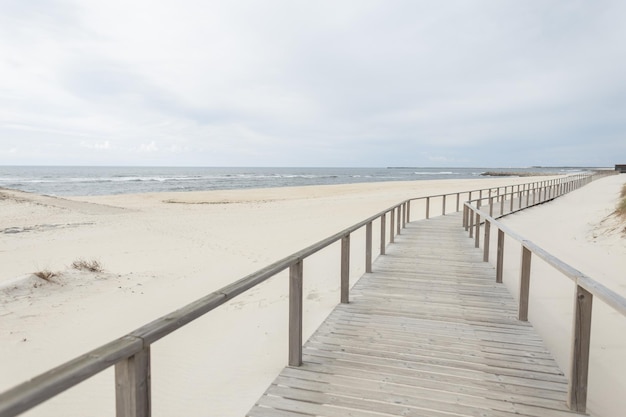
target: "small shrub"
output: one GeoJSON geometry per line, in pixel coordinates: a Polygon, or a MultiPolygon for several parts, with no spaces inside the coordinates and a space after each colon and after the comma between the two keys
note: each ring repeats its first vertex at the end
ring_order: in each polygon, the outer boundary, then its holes
{"type": "Polygon", "coordinates": [[[47,269],[44,269],[44,270],[37,272],[34,273],[35,276],[49,282],[55,277],[58,276],[58,273],[53,272],[47,269]]]}
{"type": "Polygon", "coordinates": [[[80,259],[73,262],[71,266],[74,269],[83,271],[96,272],[103,272],[103,267],[98,260],[94,260],[89,261],[82,259],[80,259]]]}

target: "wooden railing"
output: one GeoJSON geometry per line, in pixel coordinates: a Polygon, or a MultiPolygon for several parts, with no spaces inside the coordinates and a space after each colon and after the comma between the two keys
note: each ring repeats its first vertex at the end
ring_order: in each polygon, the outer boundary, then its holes
{"type": "Polygon", "coordinates": [[[588,276],[562,261],[501,223],[496,218],[555,198],[588,183],[600,175],[611,175],[611,173],[593,175],[581,175],[573,181],[562,179],[549,181],[547,186],[518,189],[506,194],[509,211],[503,211],[493,216],[494,201],[489,197],[489,213],[484,212],[481,206],[482,199],[464,202],[463,224],[470,236],[475,239],[475,247],[480,247],[481,225],[484,225],[483,246],[483,261],[489,262],[491,229],[495,228],[497,232],[496,282],[503,283],[504,241],[506,236],[520,243],[522,249],[520,273],[518,319],[522,321],[528,321],[529,301],[529,292],[532,256],[536,255],[562,274],[572,280],[576,286],[574,299],[573,330],[571,339],[570,369],[567,398],[568,406],[572,411],[585,413],[587,405],[587,386],[590,352],[592,302],[595,297],[623,316],[626,316],[626,299],[588,276]]]}
{"type": "MultiPolygon", "coordinates": [[[[121,417],[147,417],[151,415],[151,358],[150,348],[153,343],[279,273],[289,269],[289,308],[288,365],[297,366],[302,365],[303,265],[305,259],[341,240],[340,287],[340,303],[349,303],[350,241],[352,233],[365,227],[365,272],[372,272],[372,229],[375,221],[380,224],[380,254],[384,256],[387,242],[391,243],[411,219],[411,202],[421,201],[425,203],[425,219],[431,216],[431,204],[441,202],[440,215],[460,211],[461,201],[473,200],[474,195],[480,200],[495,199],[502,204],[507,197],[532,190],[535,194],[552,197],[558,184],[558,192],[567,192],[582,185],[588,178],[582,174],[570,177],[505,187],[497,187],[415,198],[403,201],[329,237],[201,298],[167,315],[153,321],[118,339],[108,343],[0,394],[0,417],[12,417],[30,409],[112,366],[115,370],[116,416],[121,417]],[[455,201],[454,210],[450,209],[449,200],[455,201]]],[[[465,203],[465,213],[476,213],[476,220],[481,214],[465,203]]]]}

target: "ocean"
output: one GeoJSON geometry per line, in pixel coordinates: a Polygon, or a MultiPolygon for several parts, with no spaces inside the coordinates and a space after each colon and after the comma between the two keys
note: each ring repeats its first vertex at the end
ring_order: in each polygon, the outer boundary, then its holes
{"type": "Polygon", "coordinates": [[[484,172],[508,172],[557,174],[581,172],[581,168],[433,168],[407,167],[373,168],[274,168],[232,167],[228,168],[210,167],[91,167],[69,166],[0,166],[0,187],[56,196],[77,196],[182,191],[195,191],[321,185],[390,181],[411,181],[420,180],[480,178],[484,172]]]}

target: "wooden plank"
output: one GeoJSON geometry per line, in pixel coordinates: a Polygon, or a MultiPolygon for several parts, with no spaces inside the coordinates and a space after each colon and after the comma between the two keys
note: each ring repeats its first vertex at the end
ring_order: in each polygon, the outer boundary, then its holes
{"type": "Polygon", "coordinates": [[[151,377],[150,354],[150,347],[148,346],[125,360],[116,363],[115,368],[116,417],[151,417],[151,377]]]}
{"type": "Polygon", "coordinates": [[[571,409],[578,412],[585,413],[586,409],[588,372],[590,350],[591,326],[593,295],[583,288],[577,285],[574,310],[574,317],[572,337],[572,349],[570,371],[570,376],[568,388],[568,404],[571,409]]]}
{"type": "Polygon", "coordinates": [[[396,229],[397,235],[400,235],[401,233],[402,213],[402,205],[399,205],[397,208],[397,222],[396,229]]]}
{"type": "Polygon", "coordinates": [[[528,320],[529,289],[530,284],[531,260],[532,253],[526,247],[522,247],[521,270],[519,300],[519,312],[518,316],[519,320],[524,321],[528,320]]]}
{"type": "Polygon", "coordinates": [[[390,243],[394,243],[395,237],[394,226],[395,228],[395,209],[392,209],[390,212],[390,228],[389,226],[390,234],[390,243]]]}
{"type": "Polygon", "coordinates": [[[386,249],[386,214],[382,214],[380,217],[380,223],[381,227],[380,236],[380,253],[381,255],[385,255],[386,249]]]}
{"type": "Polygon", "coordinates": [[[566,406],[562,401],[563,391],[559,391],[533,387],[527,387],[491,381],[484,381],[476,379],[455,377],[433,372],[421,371],[415,371],[408,375],[402,375],[395,373],[393,369],[380,367],[373,369],[367,369],[319,364],[313,363],[308,363],[296,370],[287,367],[280,375],[284,376],[329,383],[350,384],[352,380],[383,382],[411,387],[415,386],[429,389],[452,392],[458,392],[495,399],[508,399],[520,402],[527,402],[533,400],[537,400],[539,404],[551,404],[552,407],[557,408],[566,406]]]}
{"type": "MultiPolygon", "coordinates": [[[[504,287],[494,282],[496,270],[483,260],[485,251],[474,249],[474,240],[465,240],[460,213],[407,224],[405,230],[375,263],[374,271],[363,276],[352,288],[350,304],[339,305],[303,346],[303,367],[285,369],[251,411],[250,416],[272,415],[266,410],[276,410],[287,415],[354,416],[474,416],[571,416],[566,403],[568,381],[530,324],[517,319],[519,307],[504,287]]],[[[481,219],[470,211],[473,231],[481,219]]],[[[392,235],[398,219],[393,210],[392,235]]]]}
{"type": "Polygon", "coordinates": [[[485,221],[484,242],[483,259],[484,263],[489,261],[490,239],[490,228],[491,222],[487,220],[485,221]]]}
{"type": "Polygon", "coordinates": [[[496,283],[503,283],[503,275],[504,253],[504,232],[498,228],[497,256],[496,267],[496,283]]]}
{"type": "Polygon", "coordinates": [[[303,300],[303,261],[299,261],[290,266],[289,291],[289,345],[288,364],[291,366],[300,366],[302,363],[302,322],[303,300]]]}
{"type": "MultiPolygon", "coordinates": [[[[523,414],[542,412],[544,416],[572,416],[561,402],[535,400],[542,403],[541,411],[535,404],[529,404],[525,402],[513,402],[510,397],[505,400],[489,398],[484,391],[476,392],[480,397],[460,391],[454,392],[448,392],[445,388],[441,389],[426,388],[414,385],[409,387],[398,384],[374,382],[352,378],[348,379],[332,376],[327,378],[322,382],[310,379],[304,379],[299,375],[295,377],[280,376],[275,382],[275,386],[270,389],[270,393],[279,396],[296,397],[313,401],[327,401],[331,404],[338,404],[344,400],[338,401],[337,397],[352,398],[363,398],[369,400],[361,405],[369,407],[364,409],[386,412],[394,410],[385,405],[381,407],[380,404],[401,404],[409,407],[413,410],[434,410],[475,416],[479,416],[488,411],[491,416],[516,416],[523,414]],[[289,388],[316,393],[314,397],[301,393],[294,396],[289,388]],[[334,396],[322,399],[317,393],[330,393],[334,396]],[[328,387],[332,383],[332,392],[328,387]]],[[[356,408],[354,404],[348,405],[356,408]]]]}
{"type": "Polygon", "coordinates": [[[369,222],[366,226],[366,241],[365,272],[370,274],[372,271],[372,222],[369,222]]]}
{"type": "Polygon", "coordinates": [[[344,236],[341,241],[341,264],[340,268],[341,290],[341,303],[345,304],[349,303],[349,290],[350,282],[349,284],[350,266],[350,235],[344,236]]]}

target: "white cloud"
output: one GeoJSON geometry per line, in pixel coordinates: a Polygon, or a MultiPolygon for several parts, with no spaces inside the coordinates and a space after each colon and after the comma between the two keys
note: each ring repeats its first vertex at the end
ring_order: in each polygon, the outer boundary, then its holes
{"type": "MultiPolygon", "coordinates": [[[[596,148],[594,157],[609,164],[615,155],[626,154],[624,136],[626,128],[626,53],[624,49],[626,4],[620,0],[590,2],[542,1],[507,2],[488,0],[478,2],[374,1],[317,2],[265,1],[121,1],[94,2],[72,1],[21,2],[13,0],[0,5],[0,148],[46,149],[46,162],[70,164],[85,160],[80,148],[101,151],[95,162],[108,164],[225,165],[354,165],[457,164],[532,164],[534,149],[544,149],[560,165],[563,146],[575,153],[567,159],[585,161],[586,144],[593,138],[596,148]],[[433,161],[420,152],[448,158],[433,161]]],[[[19,152],[22,163],[39,162],[43,157],[19,152]]]]}

